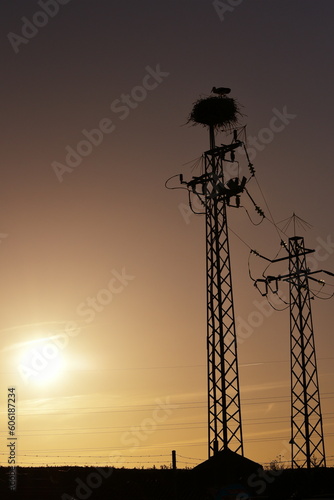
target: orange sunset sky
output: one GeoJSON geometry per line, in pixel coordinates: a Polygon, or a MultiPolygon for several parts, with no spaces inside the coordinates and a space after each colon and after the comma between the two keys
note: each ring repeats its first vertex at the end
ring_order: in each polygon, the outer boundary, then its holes
{"type": "MultiPolygon", "coordinates": [[[[1,465],[7,465],[7,388],[16,387],[17,465],[95,464],[131,467],[170,465],[172,449],[177,451],[178,467],[193,466],[207,458],[206,291],[205,286],[205,219],[187,211],[187,192],[165,189],[165,180],[182,172],[187,179],[199,172],[197,161],[210,146],[207,129],[186,124],[196,99],[208,97],[213,86],[231,86],[231,95],[240,102],[250,150],[257,176],[247,187],[258,205],[278,222],[291,216],[293,212],[313,226],[309,229],[296,228],[308,248],[317,249],[309,259],[311,269],[334,271],[333,174],[333,28],[334,4],[329,0],[288,0],[228,2],[226,11],[219,8],[219,3],[203,0],[121,2],[70,0],[51,15],[35,15],[43,9],[37,1],[18,0],[1,5],[2,115],[1,149],[0,292],[0,407],[1,465]]],[[[238,347],[245,456],[262,464],[278,458],[290,461],[289,312],[282,302],[275,311],[256,290],[249,276],[260,277],[267,264],[249,252],[251,248],[273,259],[278,252],[281,239],[268,219],[254,227],[244,208],[228,210],[238,347]]],[[[333,327],[334,298],[327,300],[333,292],[334,280],[327,276],[325,292],[312,302],[328,466],[334,463],[333,327]]],[[[260,222],[257,213],[246,203],[252,222],[260,222]]],[[[272,274],[284,273],[284,263],[270,268],[272,274]]],[[[247,169],[244,156],[239,155],[240,169],[247,169]]],[[[286,230],[285,239],[294,234],[292,225],[286,230]]],[[[232,140],[220,134],[216,143],[232,140]]]]}

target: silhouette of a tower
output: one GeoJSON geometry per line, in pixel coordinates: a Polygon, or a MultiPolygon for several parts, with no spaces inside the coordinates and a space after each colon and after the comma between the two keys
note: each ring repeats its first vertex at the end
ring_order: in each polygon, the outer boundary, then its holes
{"type": "Polygon", "coordinates": [[[208,389],[209,457],[222,449],[228,448],[243,455],[242,427],[240,401],[236,335],[232,283],[227,216],[227,197],[218,195],[224,185],[224,158],[231,148],[235,148],[239,144],[217,148],[214,143],[213,132],[211,130],[211,150],[204,153],[206,182],[205,188],[206,246],[207,274],[207,351],[208,389]]]}
{"type": "Polygon", "coordinates": [[[198,177],[194,177],[188,182],[183,182],[183,176],[179,176],[182,184],[187,184],[190,195],[198,197],[203,208],[206,222],[207,322],[207,358],[208,380],[208,451],[210,457],[222,450],[230,449],[243,455],[243,447],[236,334],[233,297],[227,215],[227,206],[239,207],[241,194],[245,188],[246,178],[239,179],[239,177],[229,178],[225,177],[224,165],[235,162],[235,150],[243,145],[234,130],[232,144],[215,146],[215,132],[232,127],[237,122],[238,106],[235,100],[222,95],[199,100],[195,104],[189,120],[208,127],[210,136],[210,149],[203,154],[204,172],[198,177]]]}
{"type": "Polygon", "coordinates": [[[290,337],[291,359],[291,448],[292,468],[299,467],[326,466],[324,439],[316,357],[308,277],[309,271],[307,267],[304,243],[304,238],[295,236],[289,239],[289,279],[290,301],[290,337]]]}
{"type": "MultiPolygon", "coordinates": [[[[313,326],[309,280],[324,284],[322,280],[314,278],[315,274],[322,272],[332,276],[332,272],[321,270],[312,272],[307,265],[306,256],[315,251],[305,248],[304,237],[294,236],[289,238],[289,244],[281,243],[289,255],[285,257],[271,260],[272,263],[284,261],[289,261],[289,273],[276,276],[268,276],[263,279],[256,280],[255,285],[260,282],[265,284],[263,295],[267,295],[272,288],[270,283],[275,282],[274,290],[277,294],[279,281],[289,282],[290,337],[290,365],[291,387],[291,462],[292,468],[308,468],[326,466],[324,438],[317,365],[313,326]]],[[[294,224],[302,220],[294,214],[289,223],[293,220],[294,224]]]]}

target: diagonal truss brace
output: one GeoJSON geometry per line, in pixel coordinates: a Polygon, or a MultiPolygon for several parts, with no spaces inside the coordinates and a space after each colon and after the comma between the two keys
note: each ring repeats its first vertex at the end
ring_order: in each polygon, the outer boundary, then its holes
{"type": "Polygon", "coordinates": [[[319,386],[310,297],[309,278],[318,282],[322,282],[310,276],[322,272],[332,276],[333,273],[326,271],[311,271],[307,266],[306,255],[315,251],[304,248],[304,238],[295,236],[289,239],[289,246],[282,242],[288,253],[287,257],[271,260],[264,257],[254,250],[254,253],[272,263],[287,260],[289,261],[289,272],[283,275],[275,276],[268,276],[264,279],[256,280],[254,284],[263,296],[267,295],[272,282],[276,283],[276,293],[278,289],[278,281],[285,281],[289,283],[290,333],[290,365],[291,387],[291,452],[292,468],[309,468],[317,466],[326,466],[324,439],[319,386]],[[265,287],[261,290],[257,283],[262,283],[265,287]]]}
{"type": "Polygon", "coordinates": [[[223,168],[224,152],[220,147],[204,153],[206,182],[205,191],[207,270],[207,343],[208,383],[209,457],[222,449],[229,448],[243,455],[243,448],[237,351],[230,258],[227,220],[226,211],[226,200],[221,198],[221,187],[224,183],[223,168]]]}
{"type": "Polygon", "coordinates": [[[290,339],[291,361],[291,429],[292,467],[303,467],[310,468],[316,466],[326,466],[322,418],[314,336],[308,279],[308,272],[305,254],[304,239],[300,237],[289,238],[289,270],[291,278],[289,279],[290,297],[290,339]]]}

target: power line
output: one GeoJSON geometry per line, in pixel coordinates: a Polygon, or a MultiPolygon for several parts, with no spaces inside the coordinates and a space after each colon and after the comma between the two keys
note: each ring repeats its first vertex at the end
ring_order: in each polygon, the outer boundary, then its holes
{"type": "MultiPolygon", "coordinates": [[[[59,449],[55,450],[50,450],[47,455],[36,454],[37,450],[23,450],[27,453],[20,453],[20,456],[45,458],[46,457],[55,458],[54,453],[64,452],[71,452],[73,449],[59,449]]],[[[270,437],[252,438],[247,438],[246,436],[245,442],[249,443],[268,442],[281,442],[287,439],[286,436],[268,436],[270,437]]],[[[91,452],[94,451],[100,452],[104,450],[110,454],[112,452],[118,452],[121,450],[127,450],[129,447],[110,447],[104,448],[98,447],[100,448],[78,448],[78,450],[91,452]]],[[[107,455],[72,455],[67,453],[63,455],[57,455],[57,457],[79,458],[89,458],[104,457],[107,455]]],[[[202,446],[205,445],[205,441],[194,443],[192,441],[188,442],[182,442],[179,448],[186,447],[202,446]]],[[[161,449],[164,445],[152,445],[150,446],[140,446],[139,449],[154,449],[158,448],[161,449]]],[[[120,455],[118,453],[112,458],[116,459],[128,456],[128,455],[120,455]]],[[[8,452],[0,452],[0,455],[7,456],[8,452]]],[[[326,436],[334,436],[334,433],[327,433],[326,436]]],[[[152,456],[156,455],[138,455],[139,457],[152,456]]],[[[168,454],[162,454],[157,456],[168,456],[168,454]]],[[[132,459],[137,455],[129,455],[132,459]]],[[[176,442],[174,444],[176,448],[179,443],[176,442]]]]}
{"type": "MultiPolygon", "coordinates": [[[[34,436],[47,437],[51,436],[90,434],[117,434],[129,429],[129,426],[111,427],[96,428],[84,427],[80,428],[50,429],[39,429],[37,433],[32,429],[21,430],[16,433],[17,437],[26,438],[34,436]],[[46,435],[42,433],[47,433],[46,435]]],[[[183,422],[157,425],[156,429],[158,432],[187,430],[193,430],[205,428],[207,422],[201,421],[195,421],[197,422],[187,423],[185,428],[183,422]]],[[[291,420],[289,416],[275,416],[277,417],[245,418],[243,420],[246,426],[253,425],[276,425],[282,423],[287,423],[291,420]]],[[[334,412],[327,412],[322,414],[329,417],[334,414],[334,412]]]]}
{"type": "MultiPolygon", "coordinates": [[[[112,406],[92,407],[83,407],[64,409],[60,410],[55,408],[47,408],[44,412],[39,409],[33,411],[29,410],[20,409],[20,416],[39,415],[48,415],[52,412],[56,412],[52,415],[65,414],[63,415],[73,414],[77,415],[79,410],[90,410],[81,415],[86,415],[98,413],[114,413],[131,412],[129,413],[155,410],[157,408],[157,404],[144,404],[140,405],[127,405],[116,407],[112,406]]],[[[271,403],[275,400],[280,400],[278,402],[290,401],[287,396],[272,396],[270,397],[242,398],[246,401],[245,405],[261,404],[266,402],[271,403]]],[[[195,409],[201,408],[207,403],[204,401],[180,402],[176,401],[170,405],[171,407],[175,406],[174,411],[180,410],[195,409]]],[[[322,393],[322,399],[332,399],[334,396],[334,392],[329,392],[325,393],[322,393]]],[[[0,414],[4,414],[7,412],[3,410],[0,414]]]]}

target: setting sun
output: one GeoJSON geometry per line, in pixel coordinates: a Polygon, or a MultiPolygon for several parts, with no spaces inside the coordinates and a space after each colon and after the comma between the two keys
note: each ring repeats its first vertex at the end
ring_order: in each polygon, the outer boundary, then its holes
{"type": "Polygon", "coordinates": [[[0,264],[1,268],[0,375],[0,500],[12,489],[18,500],[45,498],[98,500],[188,498],[319,498],[328,493],[321,468],[331,469],[331,495],[334,487],[334,288],[333,103],[334,67],[329,63],[334,47],[334,2],[211,0],[99,2],[60,0],[1,1],[2,39],[2,87],[0,264]],[[254,472],[267,474],[254,481],[253,473],[243,473],[228,451],[257,463],[254,472]],[[256,494],[256,485],[243,493],[222,488],[250,480],[252,484],[267,481],[266,490],[256,494]],[[218,475],[203,493],[197,486],[206,475],[209,456],[218,475]],[[281,489],[274,473],[285,469],[295,491],[281,489]],[[305,478],[303,469],[318,467],[320,476],[305,478]],[[219,477],[234,468],[235,475],[226,482],[219,477]],[[320,490],[308,488],[314,478],[320,490]],[[115,472],[105,478],[100,468],[115,472]],[[189,473],[190,488],[182,478],[189,473]],[[215,460],[223,451],[224,463],[215,460]],[[299,478],[306,495],[298,487],[299,478]]]}
{"type": "Polygon", "coordinates": [[[64,369],[64,360],[61,352],[57,345],[57,337],[48,337],[31,341],[21,352],[19,357],[18,370],[25,383],[36,383],[41,385],[57,382],[61,376],[64,369]]]}

